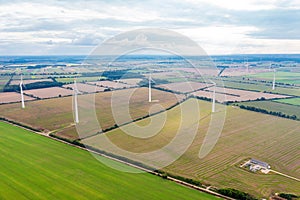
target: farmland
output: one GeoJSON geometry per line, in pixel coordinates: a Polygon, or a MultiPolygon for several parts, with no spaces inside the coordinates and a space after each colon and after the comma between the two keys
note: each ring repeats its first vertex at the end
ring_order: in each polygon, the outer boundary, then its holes
{"type": "MultiPolygon", "coordinates": [[[[17,127],[1,122],[0,123],[1,148],[0,167],[0,173],[1,177],[0,184],[1,188],[0,199],[75,199],[146,199],[197,199],[201,200],[218,199],[216,197],[178,185],[177,184],[146,173],[134,174],[113,170],[95,159],[90,153],[50,139],[32,133],[17,127]]],[[[93,155],[112,164],[117,165],[126,169],[130,167],[105,158],[93,155]]]]}
{"type": "MultiPolygon", "coordinates": [[[[193,178],[219,187],[229,187],[241,190],[257,196],[266,197],[275,191],[298,193],[300,190],[300,183],[296,181],[278,175],[272,174],[263,175],[250,173],[239,168],[238,166],[242,160],[253,157],[269,163],[273,169],[296,177],[300,177],[300,155],[299,148],[300,137],[299,133],[300,129],[300,122],[244,110],[237,107],[228,106],[227,109],[226,119],[222,134],[212,152],[202,159],[199,159],[198,155],[204,136],[207,131],[210,122],[210,118],[204,117],[210,113],[211,103],[204,101],[198,101],[201,111],[201,118],[197,136],[192,144],[185,153],[185,154],[172,164],[163,169],[167,172],[189,178],[193,178]]],[[[83,140],[82,142],[94,147],[122,155],[119,151],[111,150],[103,141],[103,137],[108,136],[111,141],[119,147],[128,151],[137,153],[148,152],[159,149],[170,142],[175,135],[180,120],[181,112],[178,106],[168,111],[167,115],[168,117],[164,127],[157,135],[147,139],[141,138],[136,138],[143,133],[136,133],[136,137],[130,136],[126,134],[120,129],[116,129],[109,132],[104,135],[98,135],[83,140]]],[[[134,156],[130,158],[144,162],[144,157],[134,156]]],[[[187,127],[194,123],[193,119],[186,121],[188,122],[182,126],[187,127]]],[[[146,125],[149,121],[146,119],[138,122],[139,125],[146,125]]],[[[189,104],[194,99],[190,99],[182,104],[189,104]]]]}
{"type": "MultiPolygon", "coordinates": [[[[299,106],[293,105],[289,105],[289,104],[272,101],[255,101],[253,102],[247,102],[239,103],[238,105],[250,106],[251,107],[260,108],[269,111],[280,112],[287,115],[296,115],[299,120],[300,116],[300,110],[299,106]]],[[[284,100],[288,100],[290,99],[286,99],[284,100]]]]}
{"type": "MultiPolygon", "coordinates": [[[[94,85],[90,85],[82,83],[77,83],[77,88],[79,92],[91,93],[96,92],[101,92],[105,90],[105,88],[103,87],[99,87],[94,85]]],[[[74,84],[66,84],[68,85],[63,85],[64,88],[67,88],[73,90],[74,88],[74,84]]]]}
{"type": "Polygon", "coordinates": [[[284,99],[274,100],[274,101],[282,103],[290,104],[293,105],[300,106],[300,98],[290,98],[288,99],[284,99]]]}
{"type": "MultiPolygon", "coordinates": [[[[100,78],[96,76],[97,77],[76,77],[77,82],[84,82],[93,81],[97,81],[103,78],[101,76],[100,78]]],[[[74,77],[67,77],[65,78],[56,78],[56,81],[64,83],[69,83],[74,82],[74,77]]]]}
{"type": "MultiPolygon", "coordinates": [[[[258,92],[243,90],[234,89],[217,87],[215,88],[217,93],[222,93],[227,95],[225,97],[226,101],[246,101],[260,99],[262,98],[267,99],[283,98],[287,98],[288,96],[274,94],[258,92]]],[[[210,88],[204,89],[211,92],[215,89],[212,87],[208,87],[210,88]]]]}
{"type": "Polygon", "coordinates": [[[194,82],[180,82],[176,83],[173,83],[158,85],[156,87],[165,89],[170,90],[177,92],[184,93],[188,93],[197,90],[205,88],[209,86],[211,86],[211,84],[202,83],[194,82]]]}
{"type": "MultiPolygon", "coordinates": [[[[2,93],[1,91],[0,96],[0,104],[7,103],[17,102],[21,102],[21,97],[20,93],[12,92],[6,92],[2,93]]],[[[24,98],[25,101],[32,100],[34,100],[34,98],[30,97],[25,95],[24,98]]]]}
{"type": "MultiPolygon", "coordinates": [[[[276,74],[276,82],[288,84],[295,84],[299,85],[300,83],[300,73],[292,72],[277,71],[276,74]]],[[[267,72],[265,73],[259,73],[250,75],[250,77],[258,79],[267,80],[272,81],[273,79],[273,72],[267,72]]]]}
{"type": "MultiPolygon", "coordinates": [[[[52,79],[31,79],[29,80],[23,80],[23,84],[27,85],[25,84],[27,84],[39,82],[44,82],[45,81],[49,82],[50,81],[51,83],[52,79]]],[[[10,83],[10,85],[18,85],[20,82],[20,80],[12,80],[10,83]]]]}
{"type": "Polygon", "coordinates": [[[31,95],[35,97],[42,98],[40,99],[46,98],[50,98],[64,96],[69,96],[73,94],[73,91],[71,90],[66,89],[58,87],[52,87],[50,88],[37,89],[29,90],[24,90],[24,93],[28,95],[31,95]]]}
{"type": "MultiPolygon", "coordinates": [[[[74,127],[68,128],[65,130],[61,130],[73,123],[72,106],[72,97],[65,97],[63,98],[58,98],[35,101],[26,103],[26,109],[21,109],[19,104],[9,104],[0,106],[0,116],[25,124],[34,128],[46,131],[52,131],[60,129],[58,135],[69,139],[77,139],[78,137],[74,127]]],[[[129,89],[127,90],[120,90],[112,92],[105,92],[94,94],[88,94],[81,97],[85,97],[88,99],[95,97],[97,116],[100,120],[100,124],[103,130],[109,128],[115,125],[115,121],[112,115],[111,104],[111,98],[112,94],[118,97],[118,102],[114,105],[118,111],[126,108],[126,103],[123,95],[135,89],[129,89]]],[[[157,103],[148,104],[148,90],[145,88],[138,88],[134,93],[130,100],[130,113],[132,118],[134,119],[148,115],[149,108],[157,103]]],[[[182,98],[181,96],[175,96],[174,94],[157,90],[152,91],[153,98],[159,100],[159,104],[163,106],[165,109],[177,103],[177,97],[182,98]]]]}
{"type": "Polygon", "coordinates": [[[89,82],[87,83],[103,87],[112,89],[123,88],[128,88],[133,86],[131,85],[125,84],[120,82],[108,81],[98,81],[96,82],[89,82]]]}

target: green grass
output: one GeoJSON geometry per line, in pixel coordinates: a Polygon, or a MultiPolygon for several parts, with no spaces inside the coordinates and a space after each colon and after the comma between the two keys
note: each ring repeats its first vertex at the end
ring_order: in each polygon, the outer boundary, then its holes
{"type": "MultiPolygon", "coordinates": [[[[101,199],[168,199],[197,199],[202,200],[219,199],[213,196],[181,186],[153,175],[145,173],[134,174],[117,171],[106,166],[95,159],[90,153],[30,132],[0,121],[0,163],[0,199],[101,199]]],[[[100,158],[125,168],[130,168],[130,167],[104,158],[100,158]]]]}
{"type": "MultiPolygon", "coordinates": [[[[276,81],[281,83],[290,84],[300,84],[300,73],[292,72],[277,71],[276,74],[276,81]]],[[[273,72],[264,72],[266,73],[261,73],[249,75],[249,77],[254,78],[271,81],[273,80],[273,72]]]]}
{"type": "MultiPolygon", "coordinates": [[[[264,109],[270,111],[280,112],[289,115],[296,115],[299,120],[300,116],[300,111],[299,107],[295,105],[291,105],[284,103],[282,103],[282,101],[287,100],[293,100],[291,99],[282,99],[281,102],[269,101],[261,101],[243,102],[238,104],[241,105],[242,105],[254,107],[264,109]]],[[[299,99],[298,100],[299,102],[299,99]]]]}
{"type": "Polygon", "coordinates": [[[286,99],[282,99],[274,100],[276,102],[284,103],[294,105],[300,106],[300,98],[290,98],[286,99]]]}

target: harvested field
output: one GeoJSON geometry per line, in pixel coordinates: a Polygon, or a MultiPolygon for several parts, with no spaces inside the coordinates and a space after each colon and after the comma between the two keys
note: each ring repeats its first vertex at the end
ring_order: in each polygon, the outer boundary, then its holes
{"type": "Polygon", "coordinates": [[[24,93],[28,95],[32,95],[38,98],[44,99],[42,98],[50,98],[64,96],[69,96],[73,94],[73,91],[71,90],[66,89],[58,87],[52,87],[50,88],[35,89],[31,90],[24,90],[24,93]]]}
{"type": "MultiPolygon", "coordinates": [[[[270,99],[285,98],[289,97],[289,96],[274,94],[259,92],[250,91],[244,90],[232,89],[228,88],[216,87],[216,93],[226,94],[225,95],[225,101],[234,101],[238,102],[245,101],[254,100],[263,98],[266,99],[270,99]]],[[[214,90],[213,87],[211,87],[204,90],[211,92],[214,90]]],[[[221,102],[223,102],[222,99],[218,99],[218,97],[215,98],[221,102]]]]}
{"type": "Polygon", "coordinates": [[[106,88],[115,89],[128,88],[133,86],[119,82],[109,81],[98,81],[96,82],[89,82],[87,83],[95,85],[106,88]]]}
{"type": "Polygon", "coordinates": [[[132,79],[119,79],[120,83],[124,83],[130,85],[137,86],[138,84],[142,79],[136,78],[132,79]]]}
{"type": "MultiPolygon", "coordinates": [[[[21,102],[21,95],[20,93],[12,92],[0,92],[0,104],[6,103],[21,102]]],[[[24,100],[26,101],[30,100],[34,100],[36,98],[34,98],[24,95],[24,100]]]]}
{"type": "MultiPolygon", "coordinates": [[[[32,83],[41,82],[51,82],[54,80],[50,79],[31,79],[29,80],[23,80],[23,83],[24,85],[32,83]]],[[[20,80],[12,80],[10,84],[11,85],[16,85],[20,84],[20,80]]]]}
{"type": "MultiPolygon", "coordinates": [[[[166,167],[164,170],[173,174],[195,179],[209,183],[218,187],[235,188],[249,193],[255,195],[260,198],[267,197],[275,191],[281,191],[298,194],[300,190],[300,182],[278,175],[272,173],[265,175],[252,173],[244,170],[238,167],[241,161],[248,158],[255,158],[261,160],[270,164],[272,169],[276,170],[295,177],[300,177],[300,151],[299,147],[300,139],[300,122],[240,109],[237,107],[228,106],[227,109],[226,119],[222,134],[213,150],[205,157],[201,159],[198,156],[200,148],[211,121],[209,117],[205,117],[211,111],[211,103],[204,101],[198,101],[201,109],[201,118],[197,135],[192,144],[182,156],[172,164],[166,167]]],[[[113,150],[107,146],[103,139],[106,135],[118,147],[128,151],[138,153],[151,152],[160,149],[171,141],[176,134],[181,117],[181,111],[178,106],[167,112],[167,120],[162,130],[154,136],[149,138],[139,138],[140,133],[137,132],[132,136],[125,133],[120,129],[113,130],[103,135],[93,136],[82,141],[84,143],[106,151],[116,153],[123,156],[119,151],[113,150]]],[[[184,127],[189,127],[194,123],[193,119],[185,121],[184,127]]],[[[149,123],[149,118],[138,122],[138,124],[142,126],[149,123]]],[[[173,154],[170,148],[167,154],[163,153],[160,158],[162,161],[166,156],[173,154]]],[[[144,158],[140,156],[133,156],[137,160],[142,162],[151,158],[144,158]]],[[[189,104],[195,100],[190,99],[182,104],[189,104]]],[[[186,129],[186,134],[189,135],[189,129],[186,129]]],[[[179,144],[178,148],[182,148],[179,144]]],[[[156,163],[156,156],[154,160],[156,163]]]]}
{"type": "MultiPolygon", "coordinates": [[[[55,130],[59,130],[58,135],[70,139],[77,139],[78,137],[77,133],[74,127],[67,128],[66,130],[62,130],[63,128],[68,126],[74,122],[72,111],[72,97],[64,97],[62,98],[56,98],[30,102],[26,103],[26,109],[21,109],[19,104],[8,104],[0,106],[0,116],[28,125],[37,129],[53,131],[55,130]]],[[[134,119],[148,115],[150,107],[160,104],[165,109],[177,103],[177,97],[182,100],[183,96],[175,96],[174,94],[158,90],[152,90],[153,99],[160,101],[158,102],[148,103],[148,88],[138,88],[134,89],[119,90],[111,92],[106,92],[93,94],[81,95],[80,96],[90,99],[95,97],[96,107],[96,113],[102,129],[106,129],[115,125],[115,121],[112,113],[111,104],[111,99],[112,95],[120,97],[118,101],[114,105],[116,109],[121,112],[127,108],[126,102],[124,101],[124,95],[134,90],[136,90],[130,100],[129,108],[132,119],[134,119]]]]}
{"type": "MultiPolygon", "coordinates": [[[[77,88],[79,91],[80,92],[86,93],[101,92],[105,90],[106,88],[93,85],[86,84],[82,83],[77,83],[77,88]]],[[[73,90],[74,86],[74,84],[66,84],[68,85],[63,85],[64,88],[73,90]]]]}
{"type": "Polygon", "coordinates": [[[164,89],[171,90],[176,92],[185,93],[189,93],[194,91],[197,90],[205,88],[209,86],[211,86],[211,84],[202,83],[196,82],[180,82],[176,83],[172,83],[159,85],[156,85],[156,87],[164,89]]]}

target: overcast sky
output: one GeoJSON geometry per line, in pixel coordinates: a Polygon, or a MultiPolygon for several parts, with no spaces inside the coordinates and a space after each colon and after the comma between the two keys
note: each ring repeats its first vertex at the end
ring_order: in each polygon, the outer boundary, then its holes
{"type": "Polygon", "coordinates": [[[140,1],[62,1],[0,1],[0,55],[73,55],[77,54],[82,55],[89,54],[102,41],[122,32],[142,28],[163,28],[172,30],[187,36],[196,42],[210,55],[222,54],[269,53],[300,53],[300,0],[176,0],[172,1],[166,0],[140,1]]]}

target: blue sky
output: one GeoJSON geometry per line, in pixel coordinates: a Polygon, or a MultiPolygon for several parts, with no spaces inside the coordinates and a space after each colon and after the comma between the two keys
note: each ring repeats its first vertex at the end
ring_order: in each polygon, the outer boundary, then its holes
{"type": "Polygon", "coordinates": [[[190,38],[195,41],[210,55],[221,54],[268,53],[300,53],[300,0],[294,0],[189,0],[117,1],[76,1],[0,1],[0,55],[47,55],[62,54],[66,55],[83,54],[88,54],[101,42],[117,34],[139,28],[161,28],[173,30],[190,38]]]}

